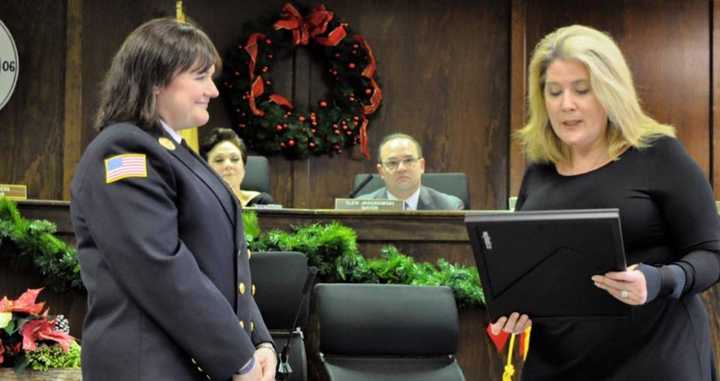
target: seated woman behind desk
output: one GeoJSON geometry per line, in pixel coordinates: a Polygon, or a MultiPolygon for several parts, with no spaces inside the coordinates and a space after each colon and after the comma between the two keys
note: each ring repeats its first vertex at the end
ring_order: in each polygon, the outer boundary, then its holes
{"type": "Polygon", "coordinates": [[[269,194],[262,192],[243,190],[240,187],[245,175],[245,168],[247,157],[247,150],[245,144],[233,130],[226,128],[215,128],[210,134],[200,147],[201,156],[206,159],[213,170],[220,174],[244,207],[275,203],[269,194]]]}

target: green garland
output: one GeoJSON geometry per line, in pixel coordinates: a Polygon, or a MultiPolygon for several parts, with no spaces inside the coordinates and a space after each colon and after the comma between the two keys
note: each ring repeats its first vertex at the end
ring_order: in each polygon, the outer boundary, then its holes
{"type": "Polygon", "coordinates": [[[14,257],[20,265],[30,265],[39,271],[43,276],[43,280],[50,289],[57,292],[64,292],[71,289],[84,290],[80,277],[80,269],[75,250],[69,245],[55,236],[57,226],[46,220],[27,220],[21,216],[15,204],[7,198],[0,197],[0,255],[9,255],[14,257]]]}
{"type": "Polygon", "coordinates": [[[309,264],[318,268],[319,281],[330,283],[382,283],[405,284],[424,286],[448,286],[453,290],[458,306],[462,308],[485,305],[484,298],[477,269],[473,267],[454,265],[443,259],[438,260],[437,266],[427,263],[416,263],[413,258],[402,254],[391,244],[382,248],[380,258],[368,260],[358,252],[356,234],[352,229],[337,223],[317,224],[296,228],[291,232],[274,230],[250,242],[250,249],[256,251],[266,251],[277,250],[303,252],[308,258],[309,264]]]}
{"type": "MultiPolygon", "coordinates": [[[[256,213],[247,211],[243,215],[245,233],[250,249],[257,252],[275,250],[298,251],[306,254],[310,265],[318,268],[320,282],[373,283],[387,283],[432,286],[444,285],[453,289],[459,308],[484,305],[484,299],[477,270],[473,267],[453,265],[441,258],[436,265],[428,263],[416,263],[413,258],[402,254],[394,246],[384,246],[379,258],[367,260],[358,251],[356,233],[350,228],[337,223],[312,225],[296,228],[289,232],[275,230],[262,234],[256,213]]],[[[27,220],[22,217],[13,202],[0,196],[0,255],[11,256],[21,263],[32,267],[41,273],[47,286],[58,293],[72,289],[83,290],[79,265],[75,250],[55,236],[55,225],[45,220],[27,220]]]]}

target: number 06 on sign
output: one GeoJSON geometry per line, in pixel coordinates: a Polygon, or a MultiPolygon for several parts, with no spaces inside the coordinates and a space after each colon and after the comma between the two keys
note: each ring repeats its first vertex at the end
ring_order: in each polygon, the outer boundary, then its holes
{"type": "Polygon", "coordinates": [[[0,19],[0,110],[8,103],[14,91],[17,82],[19,71],[19,62],[17,49],[12,36],[9,30],[4,23],[0,19]]]}

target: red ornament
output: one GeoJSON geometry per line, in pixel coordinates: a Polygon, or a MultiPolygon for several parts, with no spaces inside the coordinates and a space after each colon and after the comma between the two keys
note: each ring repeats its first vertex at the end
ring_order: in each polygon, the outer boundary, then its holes
{"type": "Polygon", "coordinates": [[[267,80],[266,79],[265,84],[269,86],[270,84],[271,86],[271,80],[267,80]]]}
{"type": "Polygon", "coordinates": [[[295,144],[295,140],[291,139],[289,140],[288,140],[287,144],[289,147],[293,147],[295,144]]]}
{"type": "Polygon", "coordinates": [[[356,65],[355,63],[351,62],[349,63],[348,64],[348,68],[351,69],[355,69],[356,65]]]}
{"type": "Polygon", "coordinates": [[[365,90],[365,94],[367,95],[371,95],[373,91],[371,88],[366,88],[365,90]]]}
{"type": "Polygon", "coordinates": [[[327,101],[323,100],[322,99],[319,103],[319,104],[321,108],[326,108],[328,105],[327,101]]]}
{"type": "Polygon", "coordinates": [[[304,123],[306,118],[303,115],[299,115],[298,118],[299,122],[303,123],[303,121],[304,123]]]}
{"type": "Polygon", "coordinates": [[[281,124],[277,124],[275,128],[277,132],[282,132],[283,130],[283,126],[281,124]]]}
{"type": "Polygon", "coordinates": [[[313,128],[311,130],[312,135],[313,133],[314,135],[317,131],[317,129],[313,128]]]}
{"type": "Polygon", "coordinates": [[[268,38],[268,39],[265,40],[265,43],[268,45],[272,45],[272,40],[268,38]]]}
{"type": "Polygon", "coordinates": [[[312,126],[317,126],[318,124],[316,120],[312,120],[311,123],[312,126]]]}
{"type": "Polygon", "coordinates": [[[348,130],[344,133],[347,133],[345,134],[349,136],[352,135],[352,131],[350,130],[348,130]]]}
{"type": "Polygon", "coordinates": [[[341,54],[340,56],[340,53],[335,53],[335,58],[340,58],[341,54]]]}
{"type": "Polygon", "coordinates": [[[267,59],[271,59],[273,58],[273,54],[269,53],[266,55],[267,59]]]}
{"type": "Polygon", "coordinates": [[[355,121],[359,121],[360,117],[359,119],[359,116],[353,116],[353,120],[355,121]]]}
{"type": "Polygon", "coordinates": [[[359,47],[359,45],[358,44],[354,44],[352,45],[353,49],[358,49],[359,47]]]}
{"type": "Polygon", "coordinates": [[[317,145],[313,142],[309,142],[309,147],[311,148],[315,148],[316,146],[317,145]]]}
{"type": "Polygon", "coordinates": [[[263,66],[261,69],[262,72],[265,73],[269,70],[268,66],[263,66]]]}

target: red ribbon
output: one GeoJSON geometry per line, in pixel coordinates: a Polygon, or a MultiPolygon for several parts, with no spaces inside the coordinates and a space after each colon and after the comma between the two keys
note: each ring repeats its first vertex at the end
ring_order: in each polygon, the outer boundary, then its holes
{"type": "Polygon", "coordinates": [[[251,59],[249,65],[249,76],[251,79],[254,75],[254,72],[256,61],[258,51],[257,40],[265,38],[265,35],[258,33],[254,33],[250,35],[244,49],[249,55],[251,59]]]}
{"type": "Polygon", "coordinates": [[[279,105],[283,106],[287,108],[292,109],[294,108],[293,104],[286,98],[278,94],[273,94],[269,97],[272,102],[273,102],[279,105]]]}
{"type": "Polygon", "coordinates": [[[264,83],[262,77],[258,75],[252,85],[250,93],[248,99],[249,106],[253,114],[260,117],[264,116],[265,113],[261,110],[256,107],[255,98],[261,95],[264,91],[264,83]]]}
{"type": "Polygon", "coordinates": [[[368,135],[367,133],[368,121],[363,114],[363,121],[361,127],[359,131],[360,143],[359,141],[360,147],[360,151],[367,160],[370,160],[370,156],[368,146],[368,135]]]}
{"type": "Polygon", "coordinates": [[[314,8],[312,12],[304,19],[299,11],[290,3],[286,3],[283,7],[282,14],[282,19],[278,20],[274,25],[275,30],[285,29],[291,31],[293,35],[293,43],[296,45],[308,45],[310,38],[313,38],[319,44],[326,46],[336,46],[347,34],[344,25],[340,25],[328,34],[328,37],[320,37],[318,36],[325,33],[330,22],[334,18],[334,14],[326,9],[323,4],[314,8]]]}
{"type": "Polygon", "coordinates": [[[380,88],[374,78],[370,78],[371,84],[373,91],[370,101],[370,105],[363,105],[363,112],[366,116],[375,112],[379,106],[382,100],[382,92],[380,88]]]}
{"type": "Polygon", "coordinates": [[[309,25],[305,23],[301,14],[292,4],[287,3],[283,6],[282,15],[283,18],[277,21],[274,25],[275,30],[286,29],[292,31],[293,35],[293,41],[295,45],[307,45],[309,40],[309,25]]]}
{"type": "Polygon", "coordinates": [[[315,40],[318,44],[326,46],[335,46],[341,42],[347,35],[344,25],[340,25],[333,30],[329,33],[327,38],[323,37],[315,37],[315,40]]]}
{"type": "Polygon", "coordinates": [[[310,15],[306,18],[307,22],[310,26],[310,36],[314,37],[324,33],[327,29],[328,24],[332,20],[334,16],[333,12],[327,10],[324,5],[317,5],[313,10],[310,15]]]}
{"type": "Polygon", "coordinates": [[[376,70],[376,60],[374,55],[370,47],[362,36],[356,35],[355,37],[356,41],[360,42],[365,48],[367,50],[370,61],[367,67],[363,70],[362,75],[368,78],[373,78],[375,74],[376,70]]]}

